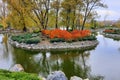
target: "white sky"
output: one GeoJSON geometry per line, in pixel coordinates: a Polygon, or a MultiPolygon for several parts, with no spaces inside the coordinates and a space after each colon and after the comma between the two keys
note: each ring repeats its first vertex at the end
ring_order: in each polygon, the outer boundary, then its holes
{"type": "Polygon", "coordinates": [[[106,0],[102,1],[106,4],[107,4],[108,8],[107,9],[103,9],[102,7],[102,9],[98,9],[97,11],[98,13],[101,17],[100,16],[99,20],[105,20],[103,19],[108,20],[116,20],[120,19],[120,0],[106,0]]]}

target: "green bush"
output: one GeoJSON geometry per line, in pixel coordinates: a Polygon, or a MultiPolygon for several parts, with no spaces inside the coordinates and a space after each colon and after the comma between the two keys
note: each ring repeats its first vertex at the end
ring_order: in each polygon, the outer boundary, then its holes
{"type": "Polygon", "coordinates": [[[41,32],[40,31],[40,29],[36,29],[32,32],[37,33],[41,32]]]}
{"type": "Polygon", "coordinates": [[[118,29],[114,30],[114,33],[112,34],[120,34],[120,30],[118,29]]]}
{"type": "Polygon", "coordinates": [[[90,40],[90,41],[98,39],[94,36],[92,34],[91,36],[87,36],[83,38],[80,38],[77,40],[82,41],[90,40]]]}
{"type": "Polygon", "coordinates": [[[85,41],[89,40],[90,41],[98,39],[93,35],[89,36],[87,36],[83,38],[78,38],[77,40],[75,39],[71,40],[67,40],[59,38],[50,39],[51,44],[52,43],[57,42],[66,42],[70,43],[78,41],[85,41]]]}
{"type": "Polygon", "coordinates": [[[51,44],[52,43],[57,42],[65,42],[65,40],[61,38],[53,38],[55,39],[50,39],[51,44]]]}
{"type": "Polygon", "coordinates": [[[39,78],[36,74],[32,74],[23,72],[12,72],[5,70],[1,70],[0,68],[0,80],[43,80],[39,78]]]}
{"type": "Polygon", "coordinates": [[[3,28],[3,26],[4,25],[0,24],[0,28],[3,28]]]}
{"type": "Polygon", "coordinates": [[[18,41],[16,42],[23,43],[32,44],[36,44],[40,42],[40,38],[37,37],[41,34],[32,33],[28,33],[26,34],[19,35],[15,36],[13,36],[10,38],[14,41],[18,41]]]}
{"type": "Polygon", "coordinates": [[[82,38],[78,38],[79,41],[83,41],[83,39],[82,38]]]}
{"type": "Polygon", "coordinates": [[[34,39],[28,39],[24,42],[27,44],[36,44],[40,42],[40,39],[36,39],[38,38],[34,39]]]}
{"type": "Polygon", "coordinates": [[[97,38],[95,36],[91,35],[92,36],[88,36],[87,35],[86,40],[96,40],[97,38]]]}

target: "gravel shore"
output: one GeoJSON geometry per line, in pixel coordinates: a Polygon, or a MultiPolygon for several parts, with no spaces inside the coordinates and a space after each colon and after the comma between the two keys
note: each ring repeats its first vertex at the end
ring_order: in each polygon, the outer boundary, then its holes
{"type": "Polygon", "coordinates": [[[97,40],[93,41],[82,41],[69,43],[65,42],[50,43],[47,41],[46,43],[45,41],[41,42],[38,44],[31,44],[19,43],[10,39],[9,38],[9,43],[13,46],[15,47],[24,49],[29,50],[35,50],[39,51],[44,50],[75,50],[73,49],[85,50],[93,48],[96,46],[97,46],[98,42],[97,40]]]}

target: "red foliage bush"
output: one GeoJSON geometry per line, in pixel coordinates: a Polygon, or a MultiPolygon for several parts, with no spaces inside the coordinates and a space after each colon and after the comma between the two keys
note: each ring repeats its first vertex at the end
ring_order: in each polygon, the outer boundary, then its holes
{"type": "Polygon", "coordinates": [[[69,34],[69,32],[65,30],[55,29],[56,30],[52,30],[50,36],[50,38],[62,38],[68,40],[68,39],[72,39],[72,36],[70,32],[69,34]]]}
{"type": "Polygon", "coordinates": [[[81,38],[88,36],[91,34],[90,30],[75,30],[71,32],[72,35],[74,39],[81,38]]]}
{"type": "Polygon", "coordinates": [[[66,40],[71,40],[72,38],[72,34],[69,32],[65,30],[62,30],[60,34],[60,36],[66,40]]]}
{"type": "Polygon", "coordinates": [[[49,35],[51,32],[51,30],[42,30],[42,34],[47,35],[49,35]]]}
{"type": "Polygon", "coordinates": [[[90,30],[82,30],[81,32],[81,36],[84,37],[88,36],[92,33],[91,32],[90,30]]]}
{"type": "Polygon", "coordinates": [[[51,32],[49,36],[51,38],[60,38],[60,34],[61,30],[59,29],[53,29],[55,30],[51,30],[51,32]]]}
{"type": "Polygon", "coordinates": [[[62,38],[66,40],[69,40],[81,38],[88,36],[91,34],[90,30],[75,30],[71,32],[71,33],[65,30],[55,29],[53,30],[43,30],[42,33],[49,36],[51,39],[56,38],[62,38]]]}
{"type": "Polygon", "coordinates": [[[104,31],[104,32],[109,33],[111,33],[115,31],[113,30],[107,29],[105,30],[104,31]]]}

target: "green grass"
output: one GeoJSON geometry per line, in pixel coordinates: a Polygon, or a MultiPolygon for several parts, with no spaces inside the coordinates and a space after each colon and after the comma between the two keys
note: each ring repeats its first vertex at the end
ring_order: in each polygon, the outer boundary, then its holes
{"type": "Polygon", "coordinates": [[[38,75],[34,74],[27,73],[23,72],[12,72],[5,70],[1,70],[0,68],[0,80],[43,80],[39,78],[38,75]]]}

